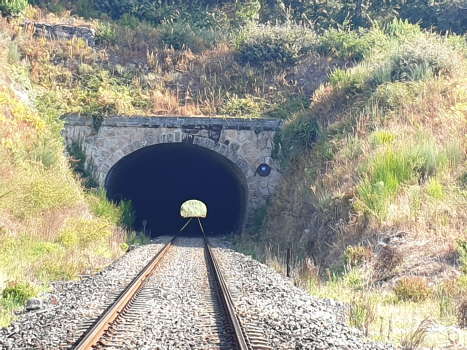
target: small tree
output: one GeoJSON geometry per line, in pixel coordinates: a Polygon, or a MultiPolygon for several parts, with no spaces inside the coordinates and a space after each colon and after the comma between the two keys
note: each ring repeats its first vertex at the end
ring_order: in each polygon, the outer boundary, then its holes
{"type": "Polygon", "coordinates": [[[28,5],[28,0],[0,0],[0,11],[3,17],[12,16],[18,16],[24,13],[28,5]]]}

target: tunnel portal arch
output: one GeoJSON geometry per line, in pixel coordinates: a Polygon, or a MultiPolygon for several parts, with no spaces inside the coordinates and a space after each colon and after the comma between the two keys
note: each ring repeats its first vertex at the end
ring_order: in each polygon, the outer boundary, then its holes
{"type": "MultiPolygon", "coordinates": [[[[245,176],[238,166],[224,156],[200,146],[186,143],[167,143],[144,147],[121,158],[108,172],[105,181],[108,197],[115,200],[124,199],[131,199],[136,213],[135,228],[138,229],[143,220],[147,220],[147,229],[152,235],[175,234],[184,226],[187,220],[180,216],[180,209],[183,203],[193,198],[200,200],[209,208],[209,216],[202,220],[206,233],[215,235],[242,232],[247,218],[248,196],[248,184],[245,176]]],[[[188,225],[185,231],[200,231],[199,225],[188,225]]]]}
{"type": "Polygon", "coordinates": [[[120,161],[129,160],[131,154],[138,153],[146,148],[167,144],[181,144],[200,148],[216,154],[220,159],[236,169],[234,173],[243,175],[247,185],[247,193],[246,226],[252,223],[255,210],[265,205],[277,189],[280,177],[279,163],[271,157],[275,148],[275,136],[284,124],[278,119],[252,119],[211,117],[109,116],[98,122],[92,118],[78,115],[70,115],[65,117],[63,134],[68,150],[80,149],[80,157],[84,155],[84,169],[102,186],[106,185],[109,173],[120,161]]]}

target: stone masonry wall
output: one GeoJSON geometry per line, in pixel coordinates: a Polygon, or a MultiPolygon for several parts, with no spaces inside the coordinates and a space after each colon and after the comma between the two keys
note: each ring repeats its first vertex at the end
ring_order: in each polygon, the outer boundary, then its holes
{"type": "Polygon", "coordinates": [[[27,30],[33,30],[35,36],[43,36],[48,39],[65,40],[70,40],[74,37],[83,39],[91,47],[95,47],[95,31],[93,28],[84,26],[76,26],[64,24],[57,24],[34,22],[27,20],[24,23],[24,28],[27,30]]]}
{"type": "Polygon", "coordinates": [[[241,171],[244,175],[249,188],[249,215],[255,209],[265,204],[268,198],[276,192],[280,175],[278,163],[270,157],[274,146],[273,139],[276,132],[281,126],[280,121],[260,119],[254,120],[193,117],[182,118],[178,117],[113,117],[105,118],[97,131],[92,119],[78,116],[68,116],[66,120],[64,132],[64,136],[68,146],[75,142],[79,143],[85,152],[87,165],[92,167],[92,171],[102,185],[105,181],[106,175],[115,163],[127,155],[141,148],[164,143],[181,142],[190,143],[214,151],[233,162],[241,171]],[[268,176],[259,176],[256,172],[257,167],[264,163],[270,165],[271,171],[268,176]]]}

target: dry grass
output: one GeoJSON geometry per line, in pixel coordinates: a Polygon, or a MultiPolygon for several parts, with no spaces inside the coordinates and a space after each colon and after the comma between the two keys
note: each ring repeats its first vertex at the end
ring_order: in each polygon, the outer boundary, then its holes
{"type": "MultiPolygon", "coordinates": [[[[48,85],[43,86],[56,88],[59,80],[67,81],[65,70],[57,70],[49,62],[62,46],[31,38],[30,33],[22,33],[15,24],[9,25],[0,19],[0,134],[0,246],[0,290],[8,282],[18,282],[45,287],[50,280],[72,279],[83,273],[95,273],[123,254],[122,245],[126,236],[115,228],[115,223],[92,214],[86,201],[86,195],[79,180],[73,175],[68,165],[58,133],[61,127],[54,113],[40,113],[32,108],[34,95],[31,91],[29,98],[25,85],[30,87],[38,74],[48,85]],[[30,76],[24,61],[15,60],[6,65],[8,50],[12,37],[16,37],[16,43],[23,48],[22,55],[30,55],[32,64],[30,76]],[[85,222],[89,229],[86,236],[80,231],[79,244],[64,244],[61,238],[65,231],[72,235],[79,229],[69,224],[74,221],[85,222]],[[35,47],[36,51],[24,51],[26,46],[35,47]]],[[[0,326],[6,325],[12,320],[14,308],[23,306],[0,297],[0,326]]],[[[78,40],[68,43],[71,57],[85,56],[89,53],[78,40]]]]}
{"type": "MultiPolygon", "coordinates": [[[[18,26],[5,26],[15,37],[21,54],[29,59],[32,67],[30,76],[39,92],[54,90],[63,100],[63,105],[73,106],[74,112],[89,113],[89,104],[94,109],[105,109],[106,113],[179,115],[208,115],[225,114],[226,109],[235,115],[237,111],[225,108],[231,100],[263,99],[269,102],[258,106],[259,114],[275,113],[285,117],[288,111],[282,105],[293,97],[299,101],[292,109],[303,109],[302,101],[310,97],[313,90],[325,79],[330,68],[336,65],[335,60],[312,55],[304,59],[295,66],[283,67],[272,63],[260,69],[239,63],[232,48],[227,42],[221,43],[211,49],[202,50],[196,54],[189,50],[176,50],[160,46],[159,31],[142,24],[134,29],[107,24],[96,20],[91,25],[99,30],[110,25],[115,31],[115,43],[103,43],[94,50],[78,39],[67,42],[56,41],[33,37],[31,30],[22,31],[18,26]],[[97,95],[83,85],[87,73],[95,75],[102,71],[110,72],[110,76],[102,81],[97,95]],[[127,101],[116,106],[110,101],[127,101]]],[[[30,8],[28,17],[37,20],[41,18],[53,22],[68,21],[69,13],[58,18],[41,10],[30,8]]]]}
{"type": "MultiPolygon", "coordinates": [[[[397,81],[389,80],[375,87],[375,70],[371,65],[382,57],[369,55],[373,61],[360,64],[332,75],[332,85],[324,84],[314,91],[310,110],[297,116],[286,125],[291,129],[315,121],[322,127],[316,138],[305,146],[283,137],[283,147],[291,148],[286,173],[266,216],[264,231],[256,243],[258,253],[271,242],[279,247],[267,261],[279,271],[285,270],[280,263],[286,247],[296,245],[296,255],[304,260],[311,258],[325,283],[313,275],[295,283],[308,286],[312,293],[345,301],[352,305],[353,316],[358,315],[361,328],[369,333],[372,339],[393,342],[406,348],[421,346],[466,346],[466,332],[457,327],[456,303],[461,327],[463,318],[462,294],[463,284],[458,251],[459,241],[465,239],[466,171],[467,148],[466,137],[466,59],[460,51],[452,54],[454,64],[449,63],[445,52],[453,52],[451,47],[438,54],[434,47],[446,45],[447,39],[423,33],[412,43],[408,37],[403,45],[413,51],[425,46],[424,52],[417,52],[416,57],[439,57],[438,63],[445,68],[437,78],[427,75],[423,78],[397,81]],[[378,317],[367,327],[363,321],[365,308],[358,296],[361,290],[372,296],[378,317]],[[364,259],[356,247],[367,247],[371,252],[371,259],[364,259]],[[438,291],[451,283],[455,292],[438,291]],[[367,262],[359,266],[360,259],[367,262]]],[[[376,54],[383,56],[397,45],[390,41],[388,51],[381,50],[376,54]]],[[[267,254],[257,254],[263,259],[267,254]]]]}

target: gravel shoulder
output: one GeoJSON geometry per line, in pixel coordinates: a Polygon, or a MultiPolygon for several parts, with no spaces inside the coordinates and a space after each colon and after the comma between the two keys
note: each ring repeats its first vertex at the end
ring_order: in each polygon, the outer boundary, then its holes
{"type": "Polygon", "coordinates": [[[362,332],[345,324],[342,305],[336,302],[333,303],[313,296],[303,290],[292,285],[290,279],[286,278],[267,266],[230,248],[229,244],[219,239],[210,239],[211,244],[214,248],[215,254],[232,295],[235,306],[241,317],[243,323],[247,324],[257,332],[261,331],[262,337],[266,338],[270,347],[274,349],[396,349],[392,345],[365,341],[362,332]]]}
{"type": "Polygon", "coordinates": [[[29,311],[25,309],[17,314],[18,320],[11,325],[0,330],[0,350],[27,349],[63,349],[71,346],[122,291],[149,261],[172,237],[161,236],[156,238],[152,244],[139,247],[131,251],[99,273],[82,281],[62,282],[53,283],[53,291],[42,296],[42,305],[40,309],[29,311]]]}
{"type": "MultiPolygon", "coordinates": [[[[292,285],[290,280],[248,256],[235,252],[229,244],[219,239],[209,239],[232,295],[235,306],[248,333],[253,349],[396,349],[388,344],[366,342],[361,332],[344,324],[342,305],[320,299],[292,285]]],[[[53,285],[54,291],[43,296],[41,309],[31,311],[23,310],[18,315],[18,320],[8,327],[0,329],[0,350],[27,349],[63,349],[71,346],[121,292],[126,286],[171,237],[160,236],[151,244],[133,250],[98,274],[79,282],[58,282],[53,285]]],[[[218,339],[204,338],[205,332],[195,326],[198,318],[209,319],[209,315],[199,308],[201,301],[209,302],[210,294],[203,299],[201,295],[206,288],[206,282],[199,281],[192,286],[193,282],[169,276],[163,277],[163,266],[149,286],[149,294],[158,300],[148,302],[156,309],[151,314],[150,321],[135,325],[135,340],[126,343],[121,349],[151,349],[153,345],[161,349],[174,349],[189,348],[193,349],[214,348],[218,339]],[[159,322],[163,327],[154,327],[159,322]]],[[[192,253],[179,249],[165,269],[178,264],[179,271],[189,271],[198,276],[204,276],[207,271],[195,267],[202,264],[195,252],[200,249],[199,245],[185,242],[179,246],[191,248],[192,253]]]]}

